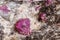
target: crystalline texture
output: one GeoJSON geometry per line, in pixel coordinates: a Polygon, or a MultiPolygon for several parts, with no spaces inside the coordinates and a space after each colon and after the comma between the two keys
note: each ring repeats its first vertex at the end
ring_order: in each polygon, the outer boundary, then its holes
{"type": "Polygon", "coordinates": [[[2,5],[1,7],[0,5],[0,10],[2,10],[4,12],[9,12],[10,11],[6,5],[2,5]]]}
{"type": "Polygon", "coordinates": [[[46,5],[47,6],[48,6],[53,3],[51,2],[54,0],[47,0],[46,5]]]}
{"type": "Polygon", "coordinates": [[[39,13],[39,18],[42,20],[46,21],[46,14],[45,13],[41,13],[40,15],[39,13]]]}
{"type": "Polygon", "coordinates": [[[27,18],[23,19],[18,20],[16,24],[15,23],[16,29],[20,34],[26,35],[29,35],[30,31],[30,20],[27,18]]]}

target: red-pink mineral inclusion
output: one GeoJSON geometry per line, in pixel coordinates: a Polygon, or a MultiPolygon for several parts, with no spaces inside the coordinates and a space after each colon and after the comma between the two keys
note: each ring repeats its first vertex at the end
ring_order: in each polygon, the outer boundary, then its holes
{"type": "Polygon", "coordinates": [[[41,13],[40,15],[39,13],[39,18],[40,18],[45,21],[46,21],[46,14],[45,13],[41,13]]]}
{"type": "Polygon", "coordinates": [[[0,10],[2,10],[4,12],[9,12],[10,11],[6,5],[2,5],[1,7],[0,5],[0,10]]]}
{"type": "Polygon", "coordinates": [[[27,18],[23,18],[25,19],[20,19],[16,22],[15,26],[17,31],[21,34],[25,35],[29,35],[30,33],[30,20],[27,18]]]}
{"type": "Polygon", "coordinates": [[[47,6],[48,6],[53,3],[51,2],[54,0],[47,0],[46,5],[47,6]]]}

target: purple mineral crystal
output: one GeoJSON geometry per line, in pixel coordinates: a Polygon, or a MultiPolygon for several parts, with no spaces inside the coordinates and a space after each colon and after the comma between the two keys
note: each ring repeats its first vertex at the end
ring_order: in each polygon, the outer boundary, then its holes
{"type": "Polygon", "coordinates": [[[27,18],[23,19],[19,19],[15,25],[16,26],[16,30],[21,34],[25,35],[29,35],[30,33],[30,20],[27,18]]]}
{"type": "Polygon", "coordinates": [[[46,21],[46,14],[45,13],[41,13],[40,15],[39,13],[39,18],[42,20],[46,21]]]}
{"type": "Polygon", "coordinates": [[[9,12],[10,11],[6,5],[2,5],[1,7],[0,5],[0,10],[2,10],[4,12],[9,12]]]}
{"type": "Polygon", "coordinates": [[[46,2],[46,6],[47,6],[51,5],[53,0],[47,0],[46,2]]]}

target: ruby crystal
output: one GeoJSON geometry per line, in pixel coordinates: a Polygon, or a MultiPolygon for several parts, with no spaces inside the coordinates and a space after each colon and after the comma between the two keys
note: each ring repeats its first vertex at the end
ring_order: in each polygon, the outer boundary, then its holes
{"type": "Polygon", "coordinates": [[[46,19],[46,14],[45,13],[41,13],[40,15],[39,13],[39,17],[40,19],[45,21],[46,19]]]}
{"type": "Polygon", "coordinates": [[[9,12],[10,11],[6,5],[2,5],[1,7],[0,5],[0,10],[2,10],[4,12],[9,12]]]}
{"type": "Polygon", "coordinates": [[[30,33],[30,20],[27,18],[23,19],[19,19],[15,25],[16,26],[16,30],[21,34],[25,35],[29,35],[30,33]]]}
{"type": "Polygon", "coordinates": [[[52,0],[47,0],[46,5],[46,6],[50,6],[48,5],[52,4],[52,0]]]}

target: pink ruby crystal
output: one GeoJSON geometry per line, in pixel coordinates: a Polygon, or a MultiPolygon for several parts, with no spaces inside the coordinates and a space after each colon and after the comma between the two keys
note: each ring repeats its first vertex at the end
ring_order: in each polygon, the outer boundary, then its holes
{"type": "Polygon", "coordinates": [[[29,35],[30,33],[30,20],[27,18],[23,19],[19,19],[15,25],[16,26],[16,30],[21,34],[25,35],[29,35]]]}
{"type": "Polygon", "coordinates": [[[6,5],[2,5],[1,7],[0,5],[0,10],[2,10],[4,12],[9,12],[10,11],[6,5]]]}
{"type": "Polygon", "coordinates": [[[39,18],[42,18],[40,19],[45,21],[46,19],[46,14],[45,13],[41,13],[40,15],[39,13],[39,18]]]}
{"type": "Polygon", "coordinates": [[[48,5],[52,4],[52,0],[47,0],[46,5],[46,6],[50,6],[48,5]]]}

